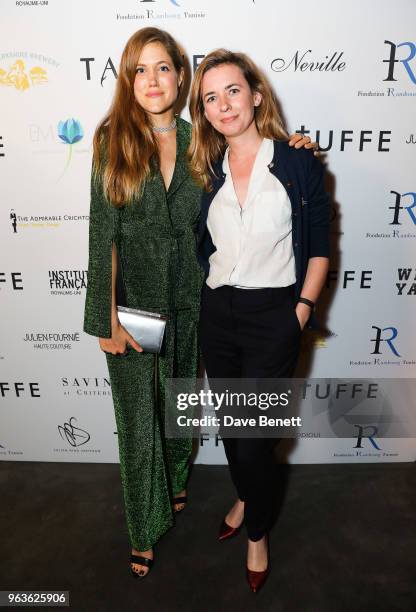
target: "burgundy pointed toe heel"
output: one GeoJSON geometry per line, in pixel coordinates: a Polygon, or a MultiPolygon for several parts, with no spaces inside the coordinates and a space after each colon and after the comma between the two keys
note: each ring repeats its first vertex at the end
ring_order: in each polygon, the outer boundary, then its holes
{"type": "Polygon", "coordinates": [[[257,593],[265,582],[270,570],[270,556],[269,541],[268,534],[266,534],[267,556],[267,569],[259,571],[251,570],[246,566],[246,575],[247,581],[252,592],[257,593]]]}
{"type": "Polygon", "coordinates": [[[246,567],[246,574],[248,583],[251,591],[255,593],[258,592],[263,585],[269,573],[269,568],[263,571],[256,571],[250,570],[246,567]]]}
{"type": "Polygon", "coordinates": [[[220,527],[218,535],[218,540],[220,541],[224,541],[231,538],[235,536],[240,532],[242,525],[242,523],[239,527],[235,528],[232,527],[226,523],[225,519],[224,518],[220,527]]]}

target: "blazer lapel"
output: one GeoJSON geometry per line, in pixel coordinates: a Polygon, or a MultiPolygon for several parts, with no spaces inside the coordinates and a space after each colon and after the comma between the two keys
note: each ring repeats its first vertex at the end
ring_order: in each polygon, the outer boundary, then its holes
{"type": "Polygon", "coordinates": [[[225,179],[225,176],[222,171],[222,158],[214,163],[214,175],[212,178],[212,188],[211,192],[203,191],[201,202],[201,209],[198,236],[198,245],[201,245],[207,230],[207,220],[210,206],[217,193],[224,183],[225,179]]]}
{"type": "Polygon", "coordinates": [[[287,149],[284,145],[286,144],[278,141],[274,141],[274,154],[272,162],[269,165],[269,170],[281,183],[284,187],[288,195],[292,208],[292,213],[295,208],[294,198],[293,183],[288,166],[287,153],[287,149]]]}
{"type": "Polygon", "coordinates": [[[180,119],[178,119],[176,141],[176,156],[174,172],[167,193],[167,197],[169,198],[179,189],[182,184],[190,175],[190,171],[187,156],[187,151],[189,144],[189,136],[185,130],[186,128],[180,119]]]}

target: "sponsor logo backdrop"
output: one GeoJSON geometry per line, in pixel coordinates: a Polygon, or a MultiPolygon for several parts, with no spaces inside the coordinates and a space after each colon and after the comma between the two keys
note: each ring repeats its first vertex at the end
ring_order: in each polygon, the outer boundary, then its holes
{"type": "MultiPolygon", "coordinates": [[[[416,6],[411,0],[347,3],[322,0],[318,8],[306,0],[283,4],[264,0],[125,0],[109,1],[53,0],[34,2],[3,0],[1,9],[0,68],[0,164],[2,201],[0,231],[2,250],[0,270],[1,331],[0,362],[0,459],[118,462],[117,436],[106,364],[96,339],[81,333],[86,284],[91,143],[95,126],[109,106],[116,81],[120,54],[129,36],[140,27],[152,25],[169,30],[185,49],[191,73],[209,50],[221,46],[248,52],[267,74],[277,93],[289,131],[302,130],[320,143],[328,170],[328,189],[333,196],[331,271],[317,312],[326,332],[305,335],[298,376],[330,378],[416,378],[416,330],[413,322],[416,298],[415,240],[416,236],[416,190],[414,168],[416,145],[415,103],[416,99],[416,6]]],[[[408,461],[416,459],[414,439],[377,438],[377,429],[351,425],[351,438],[294,440],[290,457],[291,462],[408,461]]],[[[224,463],[221,442],[201,440],[196,462],[224,463]]]]}

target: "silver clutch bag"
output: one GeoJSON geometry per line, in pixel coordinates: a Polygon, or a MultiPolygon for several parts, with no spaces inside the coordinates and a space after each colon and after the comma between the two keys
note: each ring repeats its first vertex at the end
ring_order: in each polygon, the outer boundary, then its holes
{"type": "Polygon", "coordinates": [[[144,311],[121,306],[117,306],[118,316],[120,323],[140,345],[145,352],[156,353],[160,352],[163,340],[167,318],[161,314],[144,311]]]}
{"type": "Polygon", "coordinates": [[[124,283],[122,264],[120,256],[117,249],[116,300],[119,322],[140,345],[144,352],[156,353],[160,353],[161,349],[166,325],[167,317],[160,314],[127,307],[126,304],[126,293],[124,283]]]}

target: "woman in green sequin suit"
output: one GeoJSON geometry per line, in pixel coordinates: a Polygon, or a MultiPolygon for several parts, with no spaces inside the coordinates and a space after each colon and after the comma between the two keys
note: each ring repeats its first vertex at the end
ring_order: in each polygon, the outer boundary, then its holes
{"type": "MultiPolygon", "coordinates": [[[[149,159],[150,172],[142,181],[140,195],[134,194],[131,201],[114,204],[113,198],[106,198],[104,164],[99,165],[95,155],[91,187],[88,283],[85,310],[84,331],[100,338],[101,349],[105,350],[111,383],[117,427],[121,473],[128,529],[134,553],[140,555],[141,563],[132,563],[132,570],[144,576],[152,564],[143,560],[153,558],[152,547],[174,523],[173,498],[186,489],[192,439],[164,439],[164,385],[168,377],[196,378],[199,352],[197,334],[202,273],[195,256],[195,241],[201,191],[189,174],[186,155],[191,135],[191,125],[178,117],[176,129],[161,132],[153,132],[158,152],[149,159]],[[156,360],[153,354],[139,352],[140,348],[120,325],[116,317],[114,289],[115,245],[122,264],[127,306],[166,314],[168,318],[163,350],[156,360]],[[132,348],[124,355],[127,342],[132,348]]],[[[144,130],[174,124],[174,104],[183,75],[182,59],[176,45],[169,35],[154,28],[146,28],[132,36],[124,51],[117,86],[125,77],[132,79],[136,104],[145,104],[144,130]],[[123,74],[123,64],[134,62],[135,75],[123,74]]],[[[103,158],[107,159],[110,139],[106,132],[106,125],[118,119],[113,109],[97,131],[103,158]]]]}
{"type": "MultiPolygon", "coordinates": [[[[164,388],[167,377],[196,378],[199,353],[197,332],[203,274],[197,262],[195,246],[201,191],[191,177],[187,161],[187,152],[191,136],[191,125],[179,118],[174,130],[174,107],[183,77],[183,59],[175,42],[167,33],[155,28],[145,28],[132,35],[123,52],[113,104],[108,115],[98,126],[94,140],[94,158],[91,185],[88,285],[85,308],[84,331],[99,338],[100,346],[106,355],[112,390],[118,434],[120,466],[128,529],[133,551],[131,567],[135,574],[146,575],[151,566],[154,545],[174,523],[173,499],[185,491],[192,439],[167,439],[164,435],[164,388]],[[118,322],[115,306],[116,249],[121,259],[127,306],[166,314],[168,318],[163,351],[158,357],[141,352],[141,348],[118,322]],[[156,127],[168,127],[167,131],[151,132],[156,127]]],[[[294,135],[291,145],[307,146],[311,139],[294,135]]]]}

